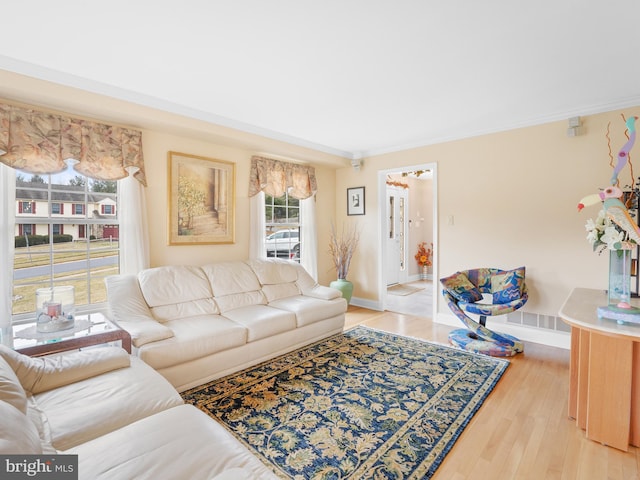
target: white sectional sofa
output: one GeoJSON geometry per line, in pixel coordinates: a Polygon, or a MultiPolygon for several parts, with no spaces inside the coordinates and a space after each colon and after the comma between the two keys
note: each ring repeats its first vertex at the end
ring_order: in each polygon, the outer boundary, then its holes
{"type": "Polygon", "coordinates": [[[119,326],[130,333],[135,354],[165,377],[180,392],[343,331],[347,304],[338,290],[318,285],[302,266],[294,262],[278,259],[221,262],[200,266],[166,266],[148,269],[137,275],[119,275],[106,278],[109,315],[119,326]]]}
{"type": "Polygon", "coordinates": [[[105,480],[158,479],[167,480],[234,479],[273,479],[277,477],[219,424],[195,407],[186,405],[170,383],[138,358],[132,357],[119,347],[102,347],[50,357],[30,358],[0,344],[0,454],[78,454],[78,473],[81,480],[96,479],[105,480]]]}

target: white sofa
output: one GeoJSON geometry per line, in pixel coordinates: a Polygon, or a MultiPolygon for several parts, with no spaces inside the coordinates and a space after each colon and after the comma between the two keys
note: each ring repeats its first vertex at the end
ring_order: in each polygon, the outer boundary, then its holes
{"type": "Polygon", "coordinates": [[[200,266],[166,266],[147,269],[137,275],[119,275],[106,278],[109,316],[122,328],[130,333],[135,354],[165,377],[180,392],[343,331],[347,304],[338,290],[318,285],[302,266],[294,262],[278,259],[221,262],[200,266]]]}
{"type": "Polygon", "coordinates": [[[185,404],[170,383],[142,361],[129,355],[120,347],[103,347],[49,357],[31,358],[0,345],[0,454],[77,454],[79,479],[124,480],[138,479],[189,480],[208,479],[275,479],[275,475],[219,424],[195,407],[185,404]]]}

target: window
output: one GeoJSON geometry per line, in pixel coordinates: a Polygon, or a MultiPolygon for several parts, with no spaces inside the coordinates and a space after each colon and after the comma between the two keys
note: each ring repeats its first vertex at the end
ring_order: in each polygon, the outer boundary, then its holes
{"type": "Polygon", "coordinates": [[[69,170],[53,175],[35,175],[16,170],[16,202],[18,206],[16,213],[13,300],[12,310],[14,322],[34,320],[36,301],[36,291],[40,288],[74,285],[76,313],[94,311],[103,307],[106,300],[104,277],[119,273],[119,229],[117,212],[117,182],[94,181],[69,170]],[[104,205],[110,213],[107,219],[100,213],[104,205]],[[65,265],[64,273],[57,267],[61,264],[65,265]]]}
{"type": "Polygon", "coordinates": [[[35,231],[35,225],[25,224],[23,225],[19,225],[19,235],[33,235],[35,231]]]}
{"type": "Polygon", "coordinates": [[[18,212],[20,213],[31,214],[35,214],[35,202],[23,201],[24,202],[19,202],[19,207],[18,212]]]}
{"type": "Polygon", "coordinates": [[[111,215],[115,214],[115,207],[114,205],[106,204],[107,205],[102,205],[102,214],[107,215],[111,215]]]}
{"type": "Polygon", "coordinates": [[[300,234],[300,213],[299,200],[292,198],[286,194],[281,197],[273,197],[269,195],[265,195],[265,222],[266,230],[265,247],[267,257],[277,257],[290,259],[300,262],[301,239],[300,234]]]}

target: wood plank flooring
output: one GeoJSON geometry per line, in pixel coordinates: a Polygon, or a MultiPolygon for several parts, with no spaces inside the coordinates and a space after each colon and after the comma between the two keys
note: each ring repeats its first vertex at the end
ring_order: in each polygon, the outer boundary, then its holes
{"type": "MultiPolygon", "coordinates": [[[[435,474],[433,480],[460,480],[464,479],[485,480],[533,479],[538,480],[568,479],[583,480],[640,480],[640,449],[632,447],[629,452],[623,452],[586,439],[582,430],[568,417],[569,351],[533,343],[525,342],[525,353],[510,359],[511,365],[460,437],[435,474]]],[[[433,323],[429,318],[408,314],[376,311],[350,306],[347,313],[346,328],[363,325],[378,329],[442,343],[446,343],[450,327],[433,323]]]]}

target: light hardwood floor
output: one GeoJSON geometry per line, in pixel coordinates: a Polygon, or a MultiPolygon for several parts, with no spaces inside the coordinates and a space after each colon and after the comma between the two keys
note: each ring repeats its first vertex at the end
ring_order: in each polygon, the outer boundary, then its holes
{"type": "MultiPolygon", "coordinates": [[[[525,343],[525,352],[510,360],[510,365],[501,379],[464,431],[435,474],[433,480],[489,479],[494,480],[526,479],[627,480],[640,480],[640,449],[631,447],[630,452],[623,452],[586,439],[584,434],[567,415],[569,376],[569,351],[533,343],[525,343]]],[[[450,327],[433,323],[429,318],[408,314],[376,311],[350,306],[347,313],[346,328],[363,325],[378,329],[442,343],[446,343],[450,327]]]]}

